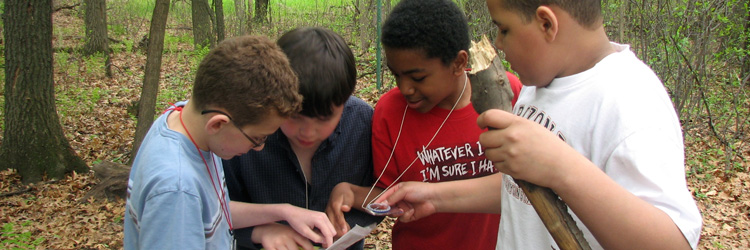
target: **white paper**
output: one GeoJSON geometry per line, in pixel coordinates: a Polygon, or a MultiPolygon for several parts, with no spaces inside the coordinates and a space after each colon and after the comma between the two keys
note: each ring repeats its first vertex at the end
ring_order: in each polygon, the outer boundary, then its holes
{"type": "Polygon", "coordinates": [[[343,250],[357,242],[365,238],[372,231],[376,228],[377,224],[373,223],[365,227],[362,227],[358,225],[351,229],[344,235],[336,241],[328,248],[322,250],[343,250]]]}

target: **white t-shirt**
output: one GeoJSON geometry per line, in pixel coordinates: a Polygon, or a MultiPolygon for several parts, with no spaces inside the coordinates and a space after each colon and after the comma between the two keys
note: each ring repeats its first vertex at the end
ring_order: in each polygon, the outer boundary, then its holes
{"type": "MultiPolygon", "coordinates": [[[[670,216],[693,248],[697,247],[702,224],[701,215],[686,185],[684,161],[684,148],[680,124],[672,103],[661,82],[652,70],[642,62],[629,50],[629,46],[612,43],[617,52],[607,56],[589,70],[570,76],[555,79],[545,88],[528,87],[524,86],[514,110],[515,114],[543,125],[605,172],[609,177],[638,197],[660,209],[670,216]]],[[[502,196],[502,217],[499,228],[497,249],[559,249],[523,193],[510,176],[505,175],[502,196]]],[[[569,209],[593,250],[602,248],[589,231],[569,209]]]]}

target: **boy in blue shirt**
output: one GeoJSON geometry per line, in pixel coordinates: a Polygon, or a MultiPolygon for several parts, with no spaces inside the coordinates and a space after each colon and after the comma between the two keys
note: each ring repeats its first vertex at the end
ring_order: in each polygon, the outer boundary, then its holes
{"type": "MultiPolygon", "coordinates": [[[[285,55],[275,44],[265,37],[255,36],[244,36],[225,40],[216,46],[200,63],[194,83],[190,102],[178,102],[156,120],[145,137],[133,164],[129,177],[124,226],[124,249],[230,249],[232,245],[232,229],[265,223],[273,216],[249,220],[232,220],[241,210],[235,209],[227,194],[221,159],[228,159],[252,149],[257,150],[262,149],[265,137],[277,130],[282,123],[299,110],[302,100],[297,91],[297,79],[285,55]]],[[[318,228],[320,243],[327,236],[329,245],[335,231],[328,220],[305,217],[309,229],[318,228]]]]}

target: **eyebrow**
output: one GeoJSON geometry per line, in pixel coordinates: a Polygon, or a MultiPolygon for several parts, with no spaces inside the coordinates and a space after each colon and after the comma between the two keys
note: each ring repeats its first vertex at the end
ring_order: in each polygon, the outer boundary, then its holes
{"type": "MultiPolygon", "coordinates": [[[[416,69],[412,69],[402,72],[399,73],[405,75],[421,72],[425,71],[424,69],[420,68],[414,68],[416,69]]],[[[389,65],[388,67],[391,72],[395,72],[394,71],[389,65]]]]}

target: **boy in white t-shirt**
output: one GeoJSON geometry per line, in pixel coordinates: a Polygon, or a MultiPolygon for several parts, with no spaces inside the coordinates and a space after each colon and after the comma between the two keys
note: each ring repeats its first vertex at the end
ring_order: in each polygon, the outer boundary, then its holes
{"type": "Polygon", "coordinates": [[[591,0],[579,1],[566,0],[548,1],[486,0],[493,20],[499,30],[496,45],[505,55],[524,86],[512,114],[498,110],[487,111],[478,118],[478,126],[498,128],[481,134],[480,141],[487,156],[502,173],[481,178],[434,184],[424,183],[402,183],[382,197],[406,212],[398,219],[403,222],[420,219],[432,213],[447,212],[475,212],[502,213],[497,249],[559,249],[513,179],[519,179],[552,189],[567,203],[591,247],[595,249],[685,249],[697,247],[702,223],[700,214],[686,184],[684,172],[684,149],[681,128],[670,99],[658,77],[624,45],[609,42],[602,24],[600,1],[591,0]]]}

